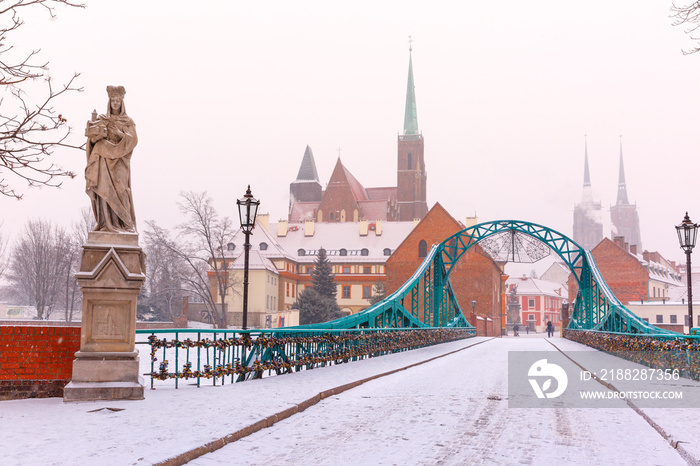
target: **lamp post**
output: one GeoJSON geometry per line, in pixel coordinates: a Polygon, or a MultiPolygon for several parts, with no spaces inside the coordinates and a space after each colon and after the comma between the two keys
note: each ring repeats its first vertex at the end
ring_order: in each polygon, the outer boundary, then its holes
{"type": "Polygon", "coordinates": [[[241,227],[245,235],[244,252],[244,280],[242,328],[245,330],[247,329],[247,315],[248,293],[249,257],[250,243],[249,239],[251,232],[255,225],[255,219],[260,201],[255,199],[252,194],[249,185],[243,198],[237,200],[241,227]]]}
{"type": "Polygon", "coordinates": [[[476,300],[472,300],[471,305],[472,303],[472,321],[475,328],[476,335],[478,336],[478,324],[476,321],[475,312],[476,300]]]}
{"type": "Polygon", "coordinates": [[[692,249],[695,247],[697,234],[698,225],[691,222],[687,212],[681,224],[676,225],[680,246],[686,253],[687,269],[688,306],[689,324],[689,334],[692,334],[691,330],[693,326],[693,311],[692,306],[693,302],[692,293],[691,255],[692,249]]]}

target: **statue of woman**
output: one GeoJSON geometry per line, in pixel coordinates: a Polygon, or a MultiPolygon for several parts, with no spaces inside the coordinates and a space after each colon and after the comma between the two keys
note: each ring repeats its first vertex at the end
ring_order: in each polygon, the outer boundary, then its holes
{"type": "Polygon", "coordinates": [[[94,231],[125,232],[136,232],[136,224],[131,190],[130,163],[132,152],[137,143],[137,136],[134,122],[126,113],[124,102],[125,90],[123,86],[108,86],[107,91],[109,98],[107,113],[98,117],[94,111],[86,129],[87,143],[87,166],[85,171],[86,191],[91,200],[93,212],[97,223],[94,231]]]}

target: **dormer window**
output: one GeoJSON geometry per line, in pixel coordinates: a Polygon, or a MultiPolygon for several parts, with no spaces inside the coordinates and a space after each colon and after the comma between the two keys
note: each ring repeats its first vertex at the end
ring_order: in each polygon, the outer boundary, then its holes
{"type": "Polygon", "coordinates": [[[265,242],[261,242],[259,245],[259,249],[262,251],[267,250],[268,246],[269,245],[265,242]]]}
{"type": "Polygon", "coordinates": [[[342,256],[347,256],[347,249],[343,248],[342,247],[339,251],[339,255],[342,256]]]}
{"type": "Polygon", "coordinates": [[[227,244],[227,250],[229,251],[233,251],[235,248],[235,244],[231,242],[227,244]]]}
{"type": "Polygon", "coordinates": [[[369,252],[367,248],[363,248],[361,251],[361,256],[368,256],[369,252]]]}
{"type": "Polygon", "coordinates": [[[306,254],[305,255],[305,250],[303,249],[298,249],[297,253],[299,257],[300,256],[305,256],[306,254]]]}

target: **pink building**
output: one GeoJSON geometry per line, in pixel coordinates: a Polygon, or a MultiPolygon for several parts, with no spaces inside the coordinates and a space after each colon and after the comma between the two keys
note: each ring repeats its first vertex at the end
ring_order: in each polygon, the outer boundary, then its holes
{"type": "Polygon", "coordinates": [[[556,327],[560,327],[562,304],[568,302],[566,291],[561,284],[523,276],[519,278],[510,278],[505,282],[509,291],[516,286],[516,296],[521,307],[520,314],[521,322],[529,327],[530,331],[544,332],[548,321],[552,322],[556,327]]]}

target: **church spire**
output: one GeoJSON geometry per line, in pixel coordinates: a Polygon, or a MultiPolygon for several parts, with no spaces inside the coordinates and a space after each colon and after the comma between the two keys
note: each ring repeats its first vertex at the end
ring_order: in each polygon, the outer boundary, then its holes
{"type": "Polygon", "coordinates": [[[622,135],[620,135],[620,150],[619,173],[618,190],[617,201],[616,205],[628,205],[629,203],[626,188],[623,159],[622,144],[622,135]]]}
{"type": "Polygon", "coordinates": [[[296,180],[297,182],[302,181],[319,181],[315,162],[311,148],[307,144],[305,151],[296,180]]]}
{"type": "Polygon", "coordinates": [[[591,185],[589,167],[587,148],[587,135],[584,135],[585,145],[585,152],[584,173],[584,179],[583,186],[584,188],[592,186],[591,185]]]}
{"type": "Polygon", "coordinates": [[[405,111],[404,124],[404,134],[409,135],[413,135],[418,134],[417,113],[416,106],[415,89],[413,77],[412,62],[412,40],[409,35],[409,64],[405,111]]]}

